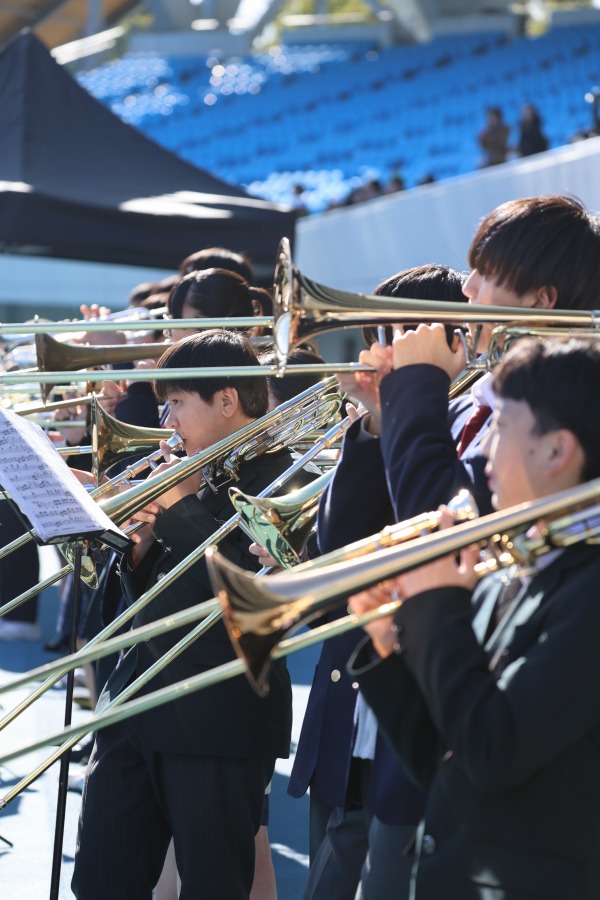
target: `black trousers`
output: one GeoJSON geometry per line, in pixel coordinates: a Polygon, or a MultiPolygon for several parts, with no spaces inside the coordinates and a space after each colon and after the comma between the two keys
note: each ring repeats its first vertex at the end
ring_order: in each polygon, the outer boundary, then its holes
{"type": "Polygon", "coordinates": [[[273,771],[273,762],[259,759],[218,758],[153,752],[141,747],[133,718],[98,732],[95,747],[90,759],[83,797],[72,890],[79,900],[150,900],[153,888],[159,878],[169,841],[173,835],[178,870],[182,883],[180,900],[247,900],[253,882],[255,849],[254,837],[260,825],[265,789],[273,771]]]}

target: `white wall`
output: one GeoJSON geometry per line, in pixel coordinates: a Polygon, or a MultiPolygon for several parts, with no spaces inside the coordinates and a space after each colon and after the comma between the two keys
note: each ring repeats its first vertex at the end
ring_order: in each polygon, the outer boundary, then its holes
{"type": "Polygon", "coordinates": [[[66,316],[79,317],[79,306],[83,303],[104,305],[116,310],[126,308],[131,289],[144,281],[157,281],[173,273],[163,269],[150,269],[121,265],[113,265],[4,254],[0,254],[0,307],[8,312],[7,321],[20,321],[37,313],[42,316],[48,316],[48,309],[63,308],[66,316]]]}
{"type": "Polygon", "coordinates": [[[428,263],[441,263],[460,269],[467,269],[466,255],[471,238],[480,219],[498,204],[514,198],[562,192],[576,195],[593,211],[600,211],[600,137],[455,179],[370,201],[362,204],[299,220],[294,260],[305,275],[323,284],[349,291],[371,292],[380,281],[405,268],[428,263]]]}

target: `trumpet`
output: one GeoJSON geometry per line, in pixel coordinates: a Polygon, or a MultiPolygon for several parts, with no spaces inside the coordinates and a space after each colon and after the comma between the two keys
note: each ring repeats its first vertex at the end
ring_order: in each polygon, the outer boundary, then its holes
{"type": "Polygon", "coordinates": [[[225,622],[237,654],[247,663],[249,680],[260,694],[268,690],[267,676],[272,649],[288,634],[312,619],[337,607],[342,599],[410,569],[467,546],[486,541],[486,554],[480,566],[480,574],[515,563],[534,569],[537,558],[555,547],[563,547],[582,540],[596,540],[600,534],[600,478],[579,487],[483,517],[474,522],[466,521],[441,534],[432,534],[439,522],[439,514],[433,513],[427,536],[417,537],[422,526],[411,519],[402,525],[407,541],[403,546],[389,546],[364,556],[353,551],[352,546],[299,566],[291,572],[273,576],[264,583],[255,583],[246,573],[223,558],[216,550],[209,553],[207,559],[211,580],[225,610],[225,622]],[[532,537],[522,533],[523,526],[528,527],[541,520],[544,524],[539,533],[532,537]],[[547,522],[560,514],[564,518],[547,522]]]}

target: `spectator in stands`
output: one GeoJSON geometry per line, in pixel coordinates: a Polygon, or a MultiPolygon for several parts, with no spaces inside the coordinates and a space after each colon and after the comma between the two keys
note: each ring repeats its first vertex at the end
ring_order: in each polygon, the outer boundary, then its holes
{"type": "Polygon", "coordinates": [[[542,129],[542,119],[536,107],[533,104],[525,103],[522,109],[521,116],[519,122],[519,140],[516,148],[519,156],[523,157],[542,152],[548,148],[548,140],[542,129]]]}
{"type": "Polygon", "coordinates": [[[383,190],[383,193],[390,194],[406,190],[406,185],[404,179],[399,172],[393,172],[387,184],[383,190]]]}
{"type": "Polygon", "coordinates": [[[292,205],[298,216],[303,216],[308,214],[309,210],[305,201],[305,187],[301,184],[298,183],[294,185],[293,194],[292,205]]]}
{"type": "Polygon", "coordinates": [[[505,162],[507,158],[509,129],[503,118],[502,110],[497,107],[488,107],[486,125],[478,135],[477,140],[483,152],[481,167],[487,167],[505,162]]]}
{"type": "Polygon", "coordinates": [[[226,248],[218,247],[212,247],[203,249],[191,254],[184,259],[179,267],[180,275],[184,276],[194,271],[212,268],[220,268],[237,274],[250,284],[255,278],[250,260],[245,254],[235,252],[226,248]]]}

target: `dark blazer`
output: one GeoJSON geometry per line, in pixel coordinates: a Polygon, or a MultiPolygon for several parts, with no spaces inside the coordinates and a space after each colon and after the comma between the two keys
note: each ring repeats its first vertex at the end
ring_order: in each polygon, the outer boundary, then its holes
{"type": "Polygon", "coordinates": [[[481,451],[481,440],[487,429],[483,428],[467,448],[462,458],[458,460],[456,448],[464,427],[474,408],[470,392],[448,404],[449,378],[441,368],[425,364],[403,367],[383,379],[381,386],[382,418],[381,452],[387,476],[390,496],[398,521],[421,512],[432,510],[450,499],[462,488],[470,489],[482,515],[492,512],[491,498],[484,472],[486,460],[481,451]]]}
{"type": "MultiPolygon", "coordinates": [[[[258,698],[244,676],[229,680],[137,716],[140,738],[156,751],[239,757],[271,757],[288,756],[291,726],[291,686],[285,665],[280,661],[273,665],[270,693],[266,699],[258,698]]],[[[132,602],[213,533],[233,514],[226,486],[215,493],[205,486],[198,496],[185,497],[161,514],[153,528],[156,541],[134,571],[127,571],[122,578],[126,598],[132,602]]],[[[233,659],[235,655],[223,624],[218,622],[141,690],[145,693],[182,680],[233,659]]],[[[139,626],[213,597],[213,593],[205,562],[204,557],[134,617],[133,626],[139,626]]],[[[99,703],[99,709],[137,674],[141,673],[185,634],[186,629],[179,629],[130,649],[109,680],[99,703]]],[[[285,450],[266,454],[241,466],[238,485],[245,493],[257,494],[291,465],[291,455],[285,450]]],[[[245,568],[257,569],[257,559],[248,552],[250,541],[240,529],[236,529],[218,545],[228,559],[245,568]]]]}
{"type": "MultiPolygon", "coordinates": [[[[383,433],[381,441],[363,434],[359,422],[352,425],[345,436],[342,453],[333,477],[322,498],[319,509],[318,534],[320,549],[324,553],[374,533],[395,522],[436,508],[464,486],[471,486],[485,512],[490,511],[489,492],[483,472],[485,461],[478,452],[479,437],[470,445],[463,461],[458,461],[455,447],[473,408],[470,394],[448,405],[449,377],[438,367],[422,365],[406,367],[393,373],[382,381],[383,433]]],[[[344,806],[353,745],[356,681],[347,675],[346,663],[362,636],[353,632],[325,642],[315,673],[288,788],[293,797],[303,796],[312,780],[321,799],[332,805],[344,806]]],[[[417,824],[423,809],[424,797],[404,774],[402,767],[382,734],[378,735],[372,774],[372,803],[375,814],[388,825],[417,824]]]]}
{"type": "Polygon", "coordinates": [[[381,725],[416,781],[428,790],[427,807],[417,841],[416,900],[437,900],[441,897],[481,900],[596,900],[600,895],[600,657],[598,653],[600,548],[582,545],[567,550],[531,579],[511,605],[496,629],[491,618],[500,587],[499,577],[486,578],[474,594],[475,619],[469,592],[456,588],[435,589],[407,600],[397,613],[402,652],[375,663],[367,640],[351,663],[352,677],[357,678],[381,725]]]}
{"type": "Polygon", "coordinates": [[[115,417],[121,421],[134,425],[146,427],[154,427],[158,428],[160,424],[159,419],[158,404],[150,382],[135,382],[130,384],[124,397],[117,404],[115,410],[115,417]]]}

